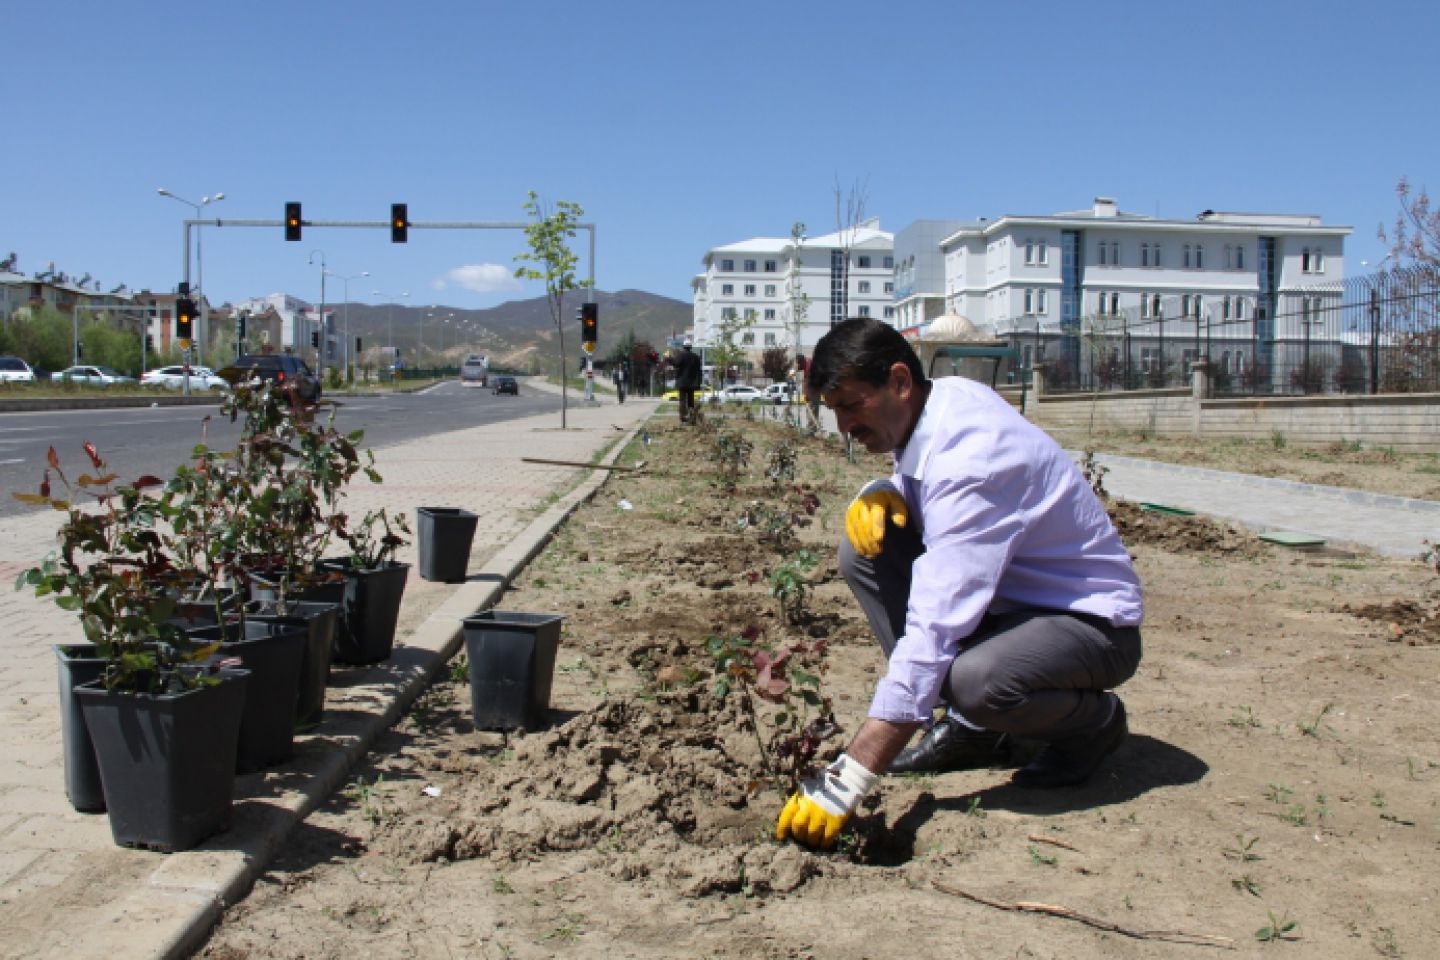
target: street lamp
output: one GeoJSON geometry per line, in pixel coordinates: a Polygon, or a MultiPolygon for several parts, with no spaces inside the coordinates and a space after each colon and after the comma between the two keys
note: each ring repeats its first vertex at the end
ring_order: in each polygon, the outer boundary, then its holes
{"type": "MultiPolygon", "coordinates": [[[[318,249],[312,251],[309,257],[309,264],[314,266],[316,253],[320,256],[320,269],[321,292],[319,312],[319,332],[323,334],[325,330],[325,278],[328,272],[325,261],[325,252],[318,249]]],[[[317,375],[322,372],[320,339],[318,335],[315,339],[315,348],[316,354],[315,358],[317,375]]]]}
{"type": "Polygon", "coordinates": [[[342,318],[345,342],[344,361],[346,382],[350,384],[352,376],[352,366],[351,357],[352,351],[348,321],[348,280],[364,278],[371,276],[367,270],[358,274],[349,276],[331,272],[330,275],[342,280],[345,300],[342,318]]]}
{"type": "MultiPolygon", "coordinates": [[[[197,272],[195,285],[202,314],[198,332],[202,333],[208,330],[208,308],[203,286],[202,231],[197,223],[195,239],[197,272]]],[[[176,195],[164,187],[159,187],[156,192],[161,196],[169,198],[191,207],[195,213],[195,218],[199,220],[201,207],[224,200],[226,194],[218,192],[212,196],[204,196],[201,201],[195,202],[176,195]]],[[[184,394],[189,395],[189,362],[190,350],[187,346],[185,367],[184,394]]]]}

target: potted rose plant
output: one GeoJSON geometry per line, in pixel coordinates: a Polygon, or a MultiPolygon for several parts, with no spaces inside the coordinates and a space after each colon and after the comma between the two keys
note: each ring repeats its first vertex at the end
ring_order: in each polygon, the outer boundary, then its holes
{"type": "Polygon", "coordinates": [[[216,646],[193,644],[173,620],[176,601],[172,590],[179,574],[156,529],[159,501],[147,491],[161,483],[151,475],[121,485],[91,443],[83,445],[93,472],[69,480],[53,447],[38,494],[15,494],[20,500],[64,512],[57,534],[58,550],[19,576],[16,589],[27,588],[78,614],[85,638],[98,663],[98,679],[74,685],[70,713],[61,715],[67,758],[67,790],[71,785],[70,769],[85,761],[84,730],[91,742],[116,843],[170,851],[188,848],[226,825],[231,810],[235,755],[246,676],[215,657],[216,646]],[[65,489],[62,496],[53,495],[52,476],[65,489]]]}

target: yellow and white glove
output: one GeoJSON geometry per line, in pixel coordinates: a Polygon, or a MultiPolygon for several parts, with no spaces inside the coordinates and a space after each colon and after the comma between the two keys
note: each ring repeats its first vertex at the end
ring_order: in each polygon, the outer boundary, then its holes
{"type": "Polygon", "coordinates": [[[800,789],[790,797],[780,815],[776,828],[776,840],[783,841],[788,838],[806,846],[823,849],[831,848],[860,799],[873,787],[878,777],[848,756],[844,755],[814,777],[802,781],[800,789]]]}
{"type": "Polygon", "coordinates": [[[908,520],[908,509],[904,499],[893,487],[883,483],[872,484],[863,490],[847,508],[845,520],[847,537],[857,553],[866,557],[875,557],[881,553],[887,518],[897,527],[904,527],[908,520]]]}

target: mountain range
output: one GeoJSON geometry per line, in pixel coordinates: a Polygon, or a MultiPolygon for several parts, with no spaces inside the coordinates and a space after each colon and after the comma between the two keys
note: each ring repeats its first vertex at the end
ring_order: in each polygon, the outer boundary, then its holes
{"type": "MultiPolygon", "coordinates": [[[[468,309],[439,305],[326,303],[342,333],[348,323],[349,335],[363,338],[363,349],[394,344],[404,356],[415,357],[414,349],[423,346],[422,355],[441,350],[451,362],[469,352],[489,355],[493,367],[527,369],[534,359],[547,362],[555,356],[556,329],[547,298],[543,297],[507,302],[488,309],[468,309]]],[[[597,358],[606,356],[629,334],[663,352],[667,341],[691,329],[694,311],[690,303],[638,290],[628,289],[612,292],[592,291],[599,310],[597,358]]],[[[577,312],[590,291],[578,290],[566,293],[563,309],[566,355],[579,358],[580,323],[577,312]]]]}

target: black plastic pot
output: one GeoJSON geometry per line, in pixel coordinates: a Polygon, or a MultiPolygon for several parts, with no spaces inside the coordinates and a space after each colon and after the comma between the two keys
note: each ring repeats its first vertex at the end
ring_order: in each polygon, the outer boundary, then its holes
{"type": "Polygon", "coordinates": [[[392,650],[402,600],[410,568],[410,564],[388,561],[374,569],[354,570],[347,560],[326,560],[321,563],[322,569],[344,574],[345,578],[343,601],[335,638],[334,661],[347,664],[371,664],[388,659],[392,650]]]}
{"type": "Polygon", "coordinates": [[[478,519],[476,514],[459,508],[437,507],[419,507],[417,511],[417,543],[419,576],[427,581],[462,582],[467,578],[469,556],[478,519]]]}
{"type": "Polygon", "coordinates": [[[106,808],[102,782],[92,739],[85,724],[79,699],[73,694],[76,686],[98,680],[103,672],[105,660],[99,656],[98,649],[94,644],[65,644],[54,646],[58,670],[65,791],[74,809],[80,812],[103,812],[106,808]]]}
{"type": "Polygon", "coordinates": [[[253,772],[285,761],[293,755],[293,742],[302,658],[309,636],[307,625],[269,622],[246,618],[243,636],[238,623],[198,628],[189,632],[190,638],[203,643],[212,643],[219,638],[224,655],[239,657],[244,669],[250,673],[236,754],[236,771],[242,773],[253,772]]]}
{"type": "MultiPolygon", "coordinates": [[[[282,614],[272,604],[254,603],[247,609],[246,619],[261,622],[285,624],[307,631],[307,640],[303,648],[300,665],[296,712],[296,728],[302,730],[312,727],[321,721],[325,702],[325,690],[332,658],[334,640],[340,607],[338,602],[303,602],[291,603],[282,614]]],[[[343,582],[336,584],[335,593],[343,593],[343,582]]]]}
{"type": "Polygon", "coordinates": [[[78,686],[75,691],[96,749],[113,837],[117,844],[169,852],[189,849],[227,825],[232,807],[236,750],[248,676],[244,670],[223,670],[219,683],[173,694],[153,695],[105,690],[98,681],[78,686]]]}
{"type": "Polygon", "coordinates": [[[518,728],[533,730],[543,727],[547,719],[553,674],[563,618],[559,615],[509,612],[490,610],[463,619],[464,641],[467,655],[474,722],[477,728],[508,730],[518,728]]]}

